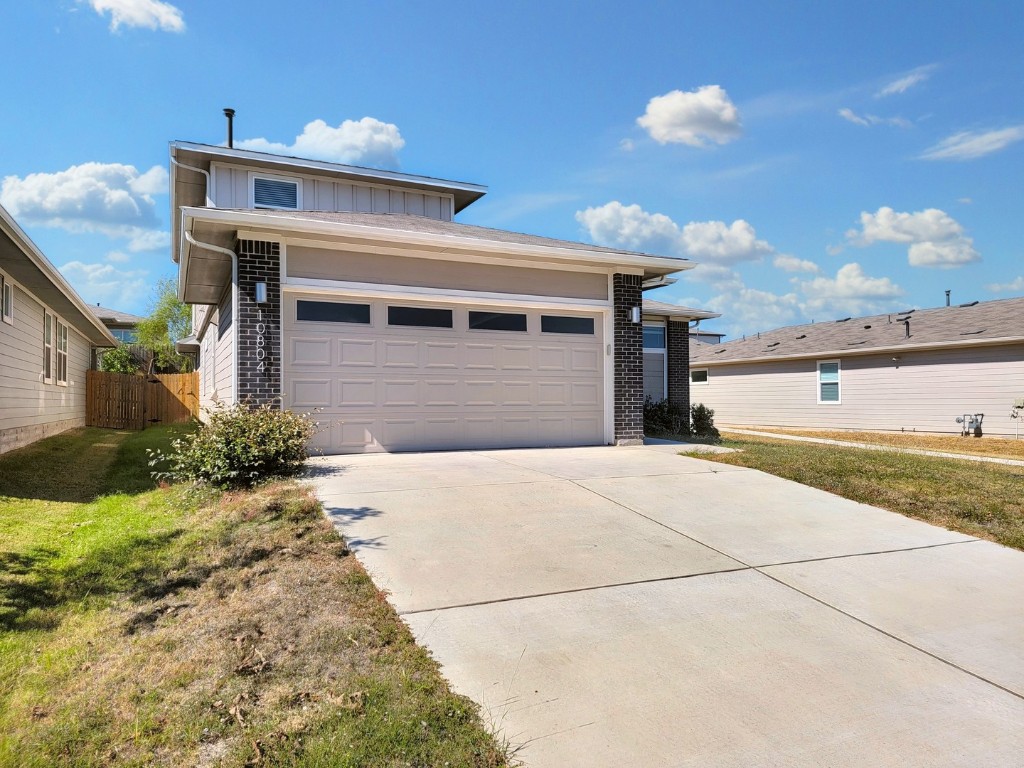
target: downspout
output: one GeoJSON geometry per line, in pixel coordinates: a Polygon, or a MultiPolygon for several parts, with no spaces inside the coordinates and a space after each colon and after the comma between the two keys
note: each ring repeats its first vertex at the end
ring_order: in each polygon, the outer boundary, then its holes
{"type": "Polygon", "coordinates": [[[239,399],[238,380],[239,368],[238,363],[239,327],[240,323],[239,310],[238,277],[238,267],[237,254],[232,250],[219,246],[195,240],[189,231],[183,229],[183,235],[187,242],[195,247],[227,255],[231,258],[232,270],[232,323],[233,327],[232,334],[233,339],[232,352],[232,377],[233,399],[236,404],[239,399]]]}

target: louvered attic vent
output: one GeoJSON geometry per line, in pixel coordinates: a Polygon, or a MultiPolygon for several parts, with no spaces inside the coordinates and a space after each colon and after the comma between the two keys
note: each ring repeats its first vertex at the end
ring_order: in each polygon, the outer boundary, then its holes
{"type": "Polygon", "coordinates": [[[298,206],[298,182],[294,182],[268,178],[254,177],[253,182],[253,192],[254,206],[262,208],[272,208],[296,210],[298,206]]]}

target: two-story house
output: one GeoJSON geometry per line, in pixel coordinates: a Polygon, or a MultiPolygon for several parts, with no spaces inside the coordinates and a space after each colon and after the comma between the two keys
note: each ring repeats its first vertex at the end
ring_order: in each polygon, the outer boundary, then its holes
{"type": "Polygon", "coordinates": [[[694,267],[693,262],[456,223],[455,216],[487,192],[479,185],[194,143],[171,143],[172,256],[179,268],[179,298],[194,306],[194,344],[200,350],[201,403],[270,402],[280,397],[283,408],[315,412],[323,428],[314,444],[327,453],[377,451],[637,443],[642,440],[644,326],[663,324],[666,397],[688,408],[688,320],[713,315],[679,307],[653,313],[643,310],[642,290],[665,283],[666,275],[694,267]]]}

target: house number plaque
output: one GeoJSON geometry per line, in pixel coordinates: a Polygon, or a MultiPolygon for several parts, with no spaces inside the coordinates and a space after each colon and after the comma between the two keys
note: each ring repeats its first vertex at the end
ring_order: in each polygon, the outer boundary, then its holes
{"type": "Polygon", "coordinates": [[[258,309],[258,320],[255,327],[256,333],[256,352],[257,368],[259,372],[263,373],[266,369],[266,359],[265,338],[266,326],[263,321],[262,310],[258,309]]]}

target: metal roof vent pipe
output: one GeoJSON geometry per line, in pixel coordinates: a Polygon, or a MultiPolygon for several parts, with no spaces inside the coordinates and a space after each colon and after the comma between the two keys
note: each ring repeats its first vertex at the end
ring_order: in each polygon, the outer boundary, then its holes
{"type": "Polygon", "coordinates": [[[946,291],[945,289],[945,305],[946,307],[950,307],[951,297],[951,290],[947,289],[946,291]]]}
{"type": "Polygon", "coordinates": [[[233,148],[233,119],[236,111],[232,108],[224,108],[223,112],[227,120],[227,148],[233,148]]]}
{"type": "Polygon", "coordinates": [[[911,336],[910,319],[908,318],[904,321],[905,327],[905,338],[909,339],[911,336]]]}

